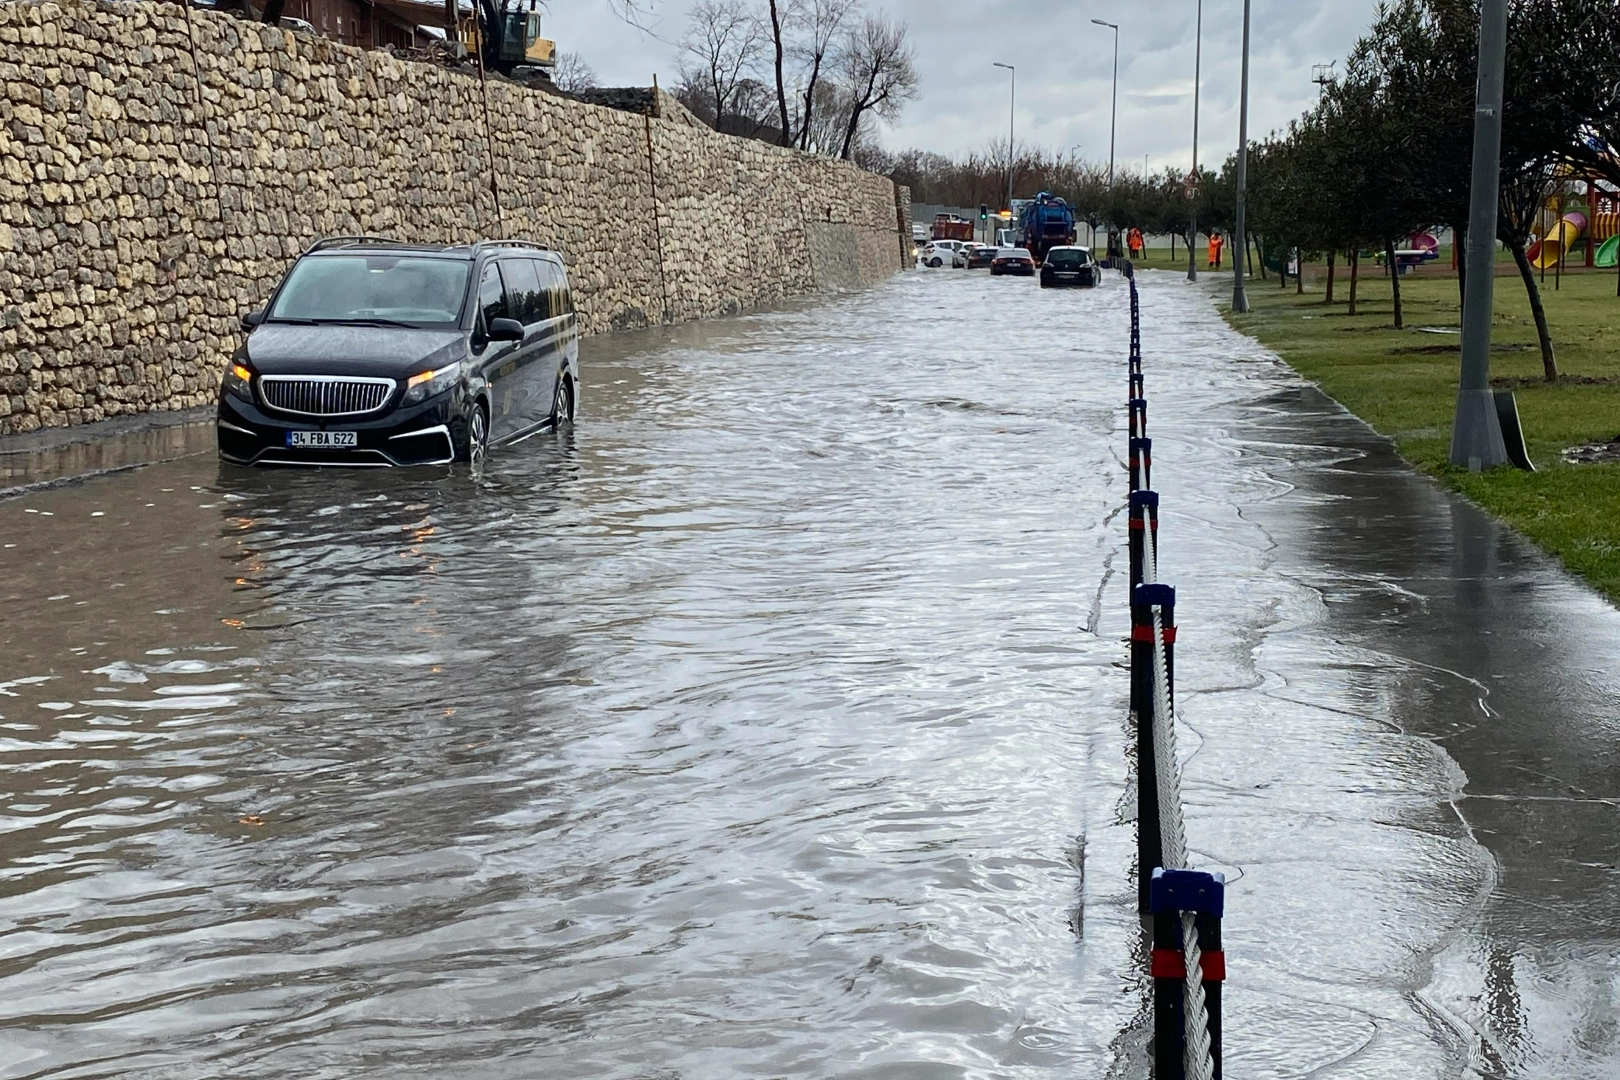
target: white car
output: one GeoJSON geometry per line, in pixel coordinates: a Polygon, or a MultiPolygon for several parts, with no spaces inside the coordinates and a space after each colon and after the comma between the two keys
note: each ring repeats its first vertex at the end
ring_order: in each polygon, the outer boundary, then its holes
{"type": "Polygon", "coordinates": [[[936,240],[926,245],[919,256],[919,263],[924,266],[935,268],[955,265],[956,254],[967,246],[968,242],[955,240],[936,240]]]}

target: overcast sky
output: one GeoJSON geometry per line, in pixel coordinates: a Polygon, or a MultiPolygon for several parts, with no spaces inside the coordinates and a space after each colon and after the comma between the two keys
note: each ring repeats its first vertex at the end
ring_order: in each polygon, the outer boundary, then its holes
{"type": "MultiPolygon", "coordinates": [[[[1088,21],[1095,17],[1120,24],[1117,168],[1141,169],[1145,153],[1154,171],[1168,163],[1184,169],[1191,161],[1195,0],[867,0],[867,5],[909,23],[921,76],[920,97],[879,138],[890,149],[917,147],[954,155],[982,148],[994,137],[1004,137],[1008,120],[1008,72],[991,66],[994,60],[1015,64],[1017,69],[1016,137],[1061,152],[1080,144],[1080,157],[1107,160],[1113,32],[1088,21]]],[[[1377,0],[1252,0],[1251,134],[1258,136],[1296,116],[1313,102],[1312,65],[1341,59],[1370,23],[1377,0]]],[[[607,85],[647,85],[655,72],[665,86],[674,81],[680,40],[693,0],[647,0],[657,7],[652,34],[640,32],[608,14],[605,0],[550,0],[543,28],[562,50],[579,52],[607,85]]],[[[1204,0],[1204,50],[1200,159],[1216,168],[1236,146],[1242,0],[1204,0]]]]}

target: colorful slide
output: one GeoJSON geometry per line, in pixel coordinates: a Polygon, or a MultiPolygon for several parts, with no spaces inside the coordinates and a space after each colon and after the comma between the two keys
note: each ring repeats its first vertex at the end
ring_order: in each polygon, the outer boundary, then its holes
{"type": "Polygon", "coordinates": [[[1620,235],[1615,235],[1604,241],[1595,253],[1594,265],[1599,268],[1609,269],[1615,268],[1620,261],[1620,235]]]}
{"type": "Polygon", "coordinates": [[[1554,228],[1550,236],[1535,243],[1527,253],[1532,265],[1540,269],[1551,268],[1564,259],[1584,233],[1588,222],[1586,214],[1577,210],[1564,215],[1554,228]]]}

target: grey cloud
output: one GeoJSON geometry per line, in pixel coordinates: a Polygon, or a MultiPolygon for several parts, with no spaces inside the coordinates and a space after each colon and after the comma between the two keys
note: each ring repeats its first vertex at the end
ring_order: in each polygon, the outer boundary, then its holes
{"type": "MultiPolygon", "coordinates": [[[[1120,24],[1118,161],[1188,166],[1191,157],[1194,18],[1197,0],[869,0],[869,6],[906,20],[911,26],[922,77],[922,98],[909,106],[899,124],[880,133],[889,148],[916,147],[954,154],[982,148],[993,138],[1006,137],[1008,74],[990,65],[997,60],[1017,65],[1017,137],[1061,152],[1081,143],[1080,155],[1096,160],[1107,158],[1113,32],[1089,23],[1095,17],[1120,24]]],[[[1253,0],[1250,131],[1260,134],[1282,125],[1310,106],[1317,91],[1310,81],[1311,65],[1341,59],[1373,18],[1376,0],[1253,0]]],[[[652,35],[613,19],[602,0],[552,0],[545,31],[565,49],[580,52],[607,82],[645,85],[655,72],[666,84],[675,77],[676,49],[692,0],[658,0],[652,35]]],[[[1236,145],[1242,0],[1205,0],[1200,155],[1206,165],[1218,165],[1236,145]]]]}

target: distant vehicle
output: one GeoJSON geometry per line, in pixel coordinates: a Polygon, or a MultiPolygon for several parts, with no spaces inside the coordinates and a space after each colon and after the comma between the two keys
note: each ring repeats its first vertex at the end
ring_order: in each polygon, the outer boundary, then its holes
{"type": "Polygon", "coordinates": [[[1064,199],[1043,190],[1021,210],[1019,221],[1019,231],[1022,243],[1037,259],[1042,259],[1052,247],[1073,245],[1077,238],[1075,215],[1064,199]]]}
{"type": "Polygon", "coordinates": [[[972,269],[989,267],[997,249],[989,245],[974,242],[970,244],[962,251],[958,253],[956,265],[963,268],[972,269]]]}
{"type": "Polygon", "coordinates": [[[923,265],[933,268],[940,268],[947,265],[955,266],[956,253],[965,245],[965,241],[951,240],[938,240],[927,244],[918,259],[923,265]]]}
{"type": "Polygon", "coordinates": [[[912,228],[912,240],[916,243],[926,243],[930,238],[929,231],[927,227],[920,223],[913,223],[912,228]]]}
{"type": "Polygon", "coordinates": [[[1029,250],[1022,248],[1009,248],[1005,247],[997,250],[990,264],[991,275],[1016,274],[1014,275],[1033,276],[1036,271],[1036,261],[1029,250]]]}
{"type": "Polygon", "coordinates": [[[278,20],[278,24],[284,28],[296,32],[314,35],[318,33],[313,24],[303,19],[284,16],[278,20]]]}
{"type": "Polygon", "coordinates": [[[1096,263],[1089,248],[1081,246],[1058,246],[1049,250],[1040,270],[1040,282],[1042,287],[1095,287],[1101,282],[1101,269],[1096,263]]]}
{"type": "Polygon", "coordinates": [[[545,428],[559,430],[574,420],[579,383],[577,322],[564,262],[557,253],[524,241],[493,241],[464,246],[417,245],[370,237],[330,237],[300,255],[264,308],[242,317],[247,338],[227,363],[219,396],[217,426],[219,453],[226,462],[257,465],[364,466],[444,465],[456,460],[478,462],[489,446],[517,441],[545,428]]]}
{"type": "Polygon", "coordinates": [[[974,226],[973,222],[952,214],[942,213],[936,215],[932,228],[932,239],[936,241],[947,240],[970,241],[974,238],[974,226]]]}

